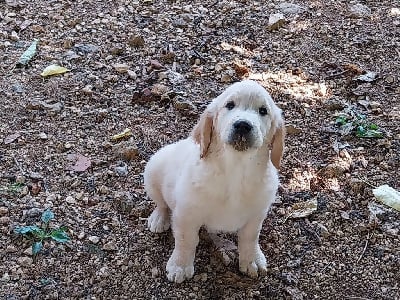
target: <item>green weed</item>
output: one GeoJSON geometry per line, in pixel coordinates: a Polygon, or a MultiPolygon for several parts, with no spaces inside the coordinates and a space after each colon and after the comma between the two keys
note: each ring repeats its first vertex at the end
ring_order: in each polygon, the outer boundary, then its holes
{"type": "Polygon", "coordinates": [[[42,213],[41,220],[41,226],[33,225],[18,227],[14,230],[15,233],[20,234],[32,241],[32,253],[34,257],[40,252],[43,247],[43,243],[47,240],[51,239],[57,242],[62,243],[68,242],[70,239],[66,232],[66,228],[62,227],[52,229],[48,227],[50,222],[55,217],[53,212],[49,208],[42,213]]]}

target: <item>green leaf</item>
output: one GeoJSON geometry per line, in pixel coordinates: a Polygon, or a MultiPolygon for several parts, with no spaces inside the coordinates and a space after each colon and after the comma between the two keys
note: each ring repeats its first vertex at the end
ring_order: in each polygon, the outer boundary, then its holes
{"type": "Polygon", "coordinates": [[[53,230],[50,235],[51,238],[56,241],[61,243],[68,242],[70,239],[68,235],[64,230],[64,228],[58,228],[60,229],[53,230]]]}
{"type": "Polygon", "coordinates": [[[378,126],[376,124],[372,123],[369,125],[369,129],[374,130],[378,130],[378,126]]]}
{"type": "Polygon", "coordinates": [[[36,53],[37,45],[39,41],[40,40],[35,39],[26,51],[22,54],[17,63],[17,65],[26,65],[33,57],[36,53]]]}
{"type": "Polygon", "coordinates": [[[38,226],[34,225],[32,225],[28,226],[16,227],[14,230],[15,233],[20,234],[25,234],[34,233],[38,233],[42,231],[38,226]]]}
{"type": "Polygon", "coordinates": [[[37,242],[35,242],[32,246],[32,254],[35,255],[40,252],[41,248],[42,250],[43,245],[41,241],[37,242]]]}
{"type": "Polygon", "coordinates": [[[50,209],[46,209],[48,210],[45,210],[42,214],[41,218],[42,222],[47,223],[49,223],[50,220],[54,219],[54,214],[50,209]]]}
{"type": "Polygon", "coordinates": [[[379,138],[383,137],[383,133],[381,131],[377,130],[367,129],[363,126],[358,126],[357,128],[356,135],[357,137],[366,138],[379,138]]]}
{"type": "Polygon", "coordinates": [[[336,119],[335,123],[339,125],[345,125],[347,122],[348,121],[346,116],[340,116],[336,119]]]}

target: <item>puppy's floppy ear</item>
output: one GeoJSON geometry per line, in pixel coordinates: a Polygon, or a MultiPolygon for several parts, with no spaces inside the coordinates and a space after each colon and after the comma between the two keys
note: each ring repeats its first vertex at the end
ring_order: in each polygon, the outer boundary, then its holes
{"type": "Polygon", "coordinates": [[[280,170],[281,161],[283,154],[284,149],[285,127],[283,118],[279,115],[279,120],[275,130],[275,132],[272,139],[271,148],[271,160],[276,169],[280,170]]]}
{"type": "Polygon", "coordinates": [[[210,106],[201,114],[200,119],[194,128],[192,132],[192,136],[195,142],[200,145],[200,157],[203,158],[207,156],[212,139],[213,132],[214,128],[213,124],[214,120],[214,112],[210,106]]]}

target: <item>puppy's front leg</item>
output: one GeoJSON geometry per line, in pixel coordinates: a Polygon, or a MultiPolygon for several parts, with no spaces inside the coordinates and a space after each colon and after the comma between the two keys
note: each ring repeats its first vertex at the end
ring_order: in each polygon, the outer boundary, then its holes
{"type": "Polygon", "coordinates": [[[258,217],[251,220],[247,223],[239,230],[238,235],[239,264],[240,271],[254,278],[258,276],[259,273],[264,274],[266,273],[266,265],[267,267],[266,259],[260,248],[258,241],[260,232],[265,215],[263,215],[258,217]]]}
{"type": "Polygon", "coordinates": [[[193,221],[186,217],[180,217],[174,216],[172,225],[175,241],[175,247],[166,267],[167,275],[168,280],[180,283],[192,277],[194,273],[194,262],[195,252],[199,239],[198,233],[201,226],[196,225],[193,221]]]}

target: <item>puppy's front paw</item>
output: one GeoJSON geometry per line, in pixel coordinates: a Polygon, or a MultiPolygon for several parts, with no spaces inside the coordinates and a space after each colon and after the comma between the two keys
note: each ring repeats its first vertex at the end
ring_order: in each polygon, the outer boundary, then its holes
{"type": "Polygon", "coordinates": [[[167,209],[161,209],[157,206],[155,209],[149,217],[148,220],[148,227],[150,231],[156,233],[160,233],[165,231],[169,229],[170,225],[170,217],[167,209]]]}
{"type": "Polygon", "coordinates": [[[194,272],[194,268],[193,264],[182,266],[176,264],[175,260],[171,257],[168,262],[166,267],[167,275],[168,280],[174,282],[178,283],[182,283],[185,279],[189,279],[193,276],[194,272]]]}
{"type": "Polygon", "coordinates": [[[250,257],[243,257],[239,259],[239,267],[240,271],[244,273],[253,278],[257,278],[259,274],[260,275],[263,276],[266,274],[267,270],[267,264],[266,259],[264,255],[261,250],[261,249],[258,248],[256,252],[250,257]]]}

